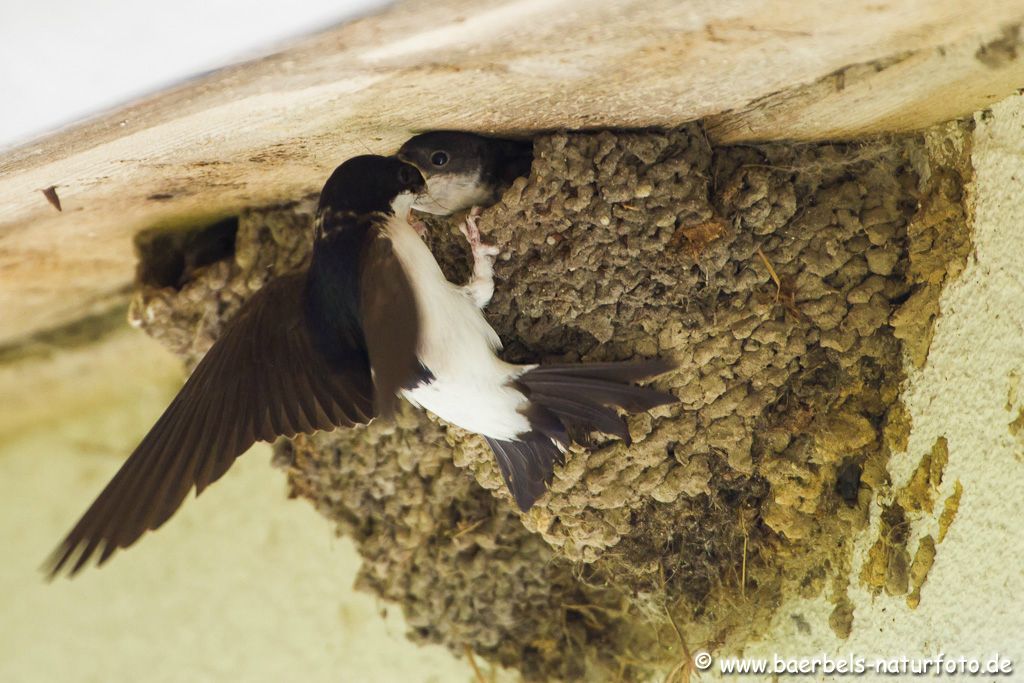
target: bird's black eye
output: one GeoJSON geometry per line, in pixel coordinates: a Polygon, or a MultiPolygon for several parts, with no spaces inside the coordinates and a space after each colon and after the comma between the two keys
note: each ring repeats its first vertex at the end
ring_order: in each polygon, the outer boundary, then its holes
{"type": "Polygon", "coordinates": [[[430,160],[433,165],[437,167],[441,167],[447,164],[449,160],[449,156],[447,152],[443,151],[436,151],[431,155],[430,160]]]}
{"type": "Polygon", "coordinates": [[[419,173],[412,167],[406,164],[400,167],[398,173],[398,177],[403,186],[411,186],[415,184],[418,179],[419,173]]]}

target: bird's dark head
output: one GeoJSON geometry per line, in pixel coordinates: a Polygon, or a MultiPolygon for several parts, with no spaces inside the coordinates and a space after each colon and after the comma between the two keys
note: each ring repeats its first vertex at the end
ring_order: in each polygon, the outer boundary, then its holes
{"type": "Polygon", "coordinates": [[[349,212],[357,214],[380,212],[403,216],[409,211],[417,197],[426,190],[426,182],[417,168],[392,156],[362,155],[347,160],[336,169],[325,184],[320,196],[319,211],[349,212]]]}
{"type": "Polygon", "coordinates": [[[532,143],[528,142],[491,138],[469,133],[449,131],[439,131],[417,135],[406,142],[397,153],[398,158],[415,165],[427,180],[427,192],[417,199],[414,208],[433,214],[447,215],[466,208],[490,204],[497,199],[497,193],[517,176],[527,174],[532,160],[532,143]]]}

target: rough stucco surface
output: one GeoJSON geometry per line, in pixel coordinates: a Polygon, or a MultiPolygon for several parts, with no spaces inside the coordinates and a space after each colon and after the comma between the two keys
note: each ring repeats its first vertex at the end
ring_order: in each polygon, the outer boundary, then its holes
{"type": "MultiPolygon", "coordinates": [[[[296,495],[305,496],[356,540],[365,560],[359,585],[402,604],[414,636],[462,651],[467,646],[532,678],[643,676],[681,661],[688,646],[741,643],[765,628],[783,595],[826,595],[834,609],[822,620],[838,635],[850,633],[852,611],[847,595],[852,534],[866,524],[871,495],[889,485],[885,461],[906,436],[905,415],[896,402],[902,369],[900,337],[920,346],[923,361],[937,305],[915,305],[960,267],[967,243],[962,196],[963,131],[956,125],[926,136],[857,144],[712,148],[698,126],[676,132],[554,135],[536,140],[534,169],[482,218],[481,230],[504,249],[489,318],[506,343],[510,360],[602,360],[662,354],[679,359],[680,369],[660,382],[681,398],[680,406],[631,419],[634,447],[612,442],[572,455],[541,504],[522,518],[513,511],[492,460],[481,440],[409,410],[393,424],[301,439],[279,451],[296,495]]],[[[242,214],[234,256],[198,270],[179,287],[144,286],[133,304],[133,320],[193,360],[212,342],[225,318],[269,277],[303,263],[309,248],[309,215],[293,209],[242,214]]],[[[444,222],[435,223],[435,249],[455,277],[465,261],[444,222]]]]}
{"type": "Polygon", "coordinates": [[[1024,251],[1020,247],[1024,210],[1019,194],[1024,171],[1024,98],[1016,96],[976,116],[971,159],[975,174],[969,198],[974,208],[973,251],[962,275],[945,289],[926,365],[910,370],[902,397],[912,427],[908,438],[890,459],[891,486],[880,488],[870,508],[871,526],[857,537],[852,572],[855,577],[871,562],[871,551],[885,525],[884,514],[912,484],[926,455],[948,450],[948,461],[939,480],[930,483],[933,509],[907,510],[903,532],[909,556],[934,546],[934,561],[920,590],[920,605],[911,610],[904,595],[876,591],[854,579],[848,595],[855,614],[849,640],[841,641],[822,623],[833,607],[825,597],[787,600],[777,612],[771,627],[757,643],[746,646],[745,654],[761,657],[859,654],[869,658],[945,656],[947,660],[963,656],[985,660],[998,653],[1014,661],[1012,680],[1020,679],[1024,670],[1024,621],[1019,598],[1024,592],[1024,548],[1019,539],[1020,493],[1024,488],[1024,441],[1021,437],[1024,393],[1020,384],[1024,365],[1024,251]]]}

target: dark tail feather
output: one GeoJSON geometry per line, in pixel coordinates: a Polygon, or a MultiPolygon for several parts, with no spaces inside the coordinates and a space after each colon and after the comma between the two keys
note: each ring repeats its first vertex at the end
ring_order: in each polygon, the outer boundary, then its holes
{"type": "Polygon", "coordinates": [[[656,358],[647,360],[574,364],[546,364],[535,368],[525,373],[533,377],[541,377],[550,375],[597,379],[623,384],[629,384],[654,378],[676,368],[676,363],[670,359],[656,358]]]}
{"type": "MultiPolygon", "coordinates": [[[[523,388],[533,404],[546,408],[561,418],[567,427],[580,421],[580,417],[561,408],[560,403],[569,402],[601,412],[605,416],[601,424],[608,425],[613,418],[619,420],[615,408],[631,412],[639,412],[678,401],[673,395],[650,388],[634,386],[633,383],[657,376],[675,368],[674,363],[664,358],[643,361],[612,363],[545,365],[527,371],[517,379],[517,383],[523,388]]],[[[605,429],[597,423],[590,423],[588,431],[599,431],[619,435],[618,431],[605,429]]]]}
{"type": "MultiPolygon", "coordinates": [[[[584,424],[592,426],[587,431],[597,431],[618,437],[630,443],[630,436],[624,419],[614,411],[602,406],[598,406],[569,397],[534,392],[530,395],[531,401],[543,406],[557,417],[569,418],[573,424],[584,424]]],[[[555,438],[542,425],[537,428],[555,438]]],[[[567,425],[558,420],[564,432],[567,425]]],[[[567,446],[570,444],[561,439],[557,439],[567,446]]]]}
{"type": "Polygon", "coordinates": [[[527,416],[534,430],[509,442],[487,438],[507,485],[521,510],[526,512],[545,491],[553,476],[553,465],[565,461],[557,443],[567,447],[574,441],[581,444],[586,435],[599,432],[617,436],[630,443],[630,437],[625,421],[617,411],[638,412],[678,401],[672,394],[632,384],[662,374],[674,368],[675,364],[662,358],[642,361],[611,363],[546,365],[529,370],[516,378],[516,384],[528,396],[530,407],[527,416]]]}
{"type": "Polygon", "coordinates": [[[502,441],[485,437],[494,454],[503,478],[517,505],[524,512],[528,511],[537,499],[544,494],[553,477],[553,468],[555,463],[564,464],[564,456],[552,440],[542,433],[532,432],[516,440],[502,441]]]}

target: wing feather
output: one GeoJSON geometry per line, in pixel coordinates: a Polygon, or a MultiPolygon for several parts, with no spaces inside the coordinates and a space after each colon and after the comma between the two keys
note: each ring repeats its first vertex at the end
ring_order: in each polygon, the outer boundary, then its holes
{"type": "Polygon", "coordinates": [[[418,309],[410,281],[394,250],[391,240],[383,230],[375,229],[368,234],[362,252],[362,268],[360,276],[361,304],[361,323],[365,335],[377,396],[377,413],[383,417],[391,417],[397,405],[399,391],[430,379],[430,374],[417,357],[417,348],[420,331],[418,309]]]}
{"type": "Polygon", "coordinates": [[[352,346],[335,348],[329,358],[315,349],[302,306],[306,275],[297,274],[275,279],[252,297],[202,360],[168,408],[48,560],[51,577],[64,569],[74,575],[99,551],[99,561],[106,561],[116,550],[133,544],[142,534],[163,524],[176,511],[193,486],[198,493],[222,476],[238,456],[258,440],[366,423],[374,414],[374,392],[366,350],[352,346]]]}

